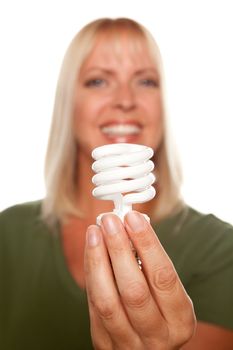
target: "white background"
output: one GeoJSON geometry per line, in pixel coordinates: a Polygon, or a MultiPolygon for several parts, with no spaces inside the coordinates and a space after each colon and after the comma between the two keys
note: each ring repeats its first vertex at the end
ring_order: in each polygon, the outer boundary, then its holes
{"type": "Polygon", "coordinates": [[[8,0],[0,4],[0,210],[16,203],[38,199],[44,197],[43,166],[57,78],[63,55],[70,41],[78,30],[88,22],[99,17],[130,17],[142,23],[152,32],[160,47],[164,62],[168,95],[168,105],[174,132],[182,159],[184,174],[183,194],[187,202],[200,211],[213,213],[225,220],[233,223],[232,199],[233,195],[233,167],[232,163],[233,141],[232,133],[233,119],[233,19],[232,1],[188,0],[129,1],[124,0],[74,1],[65,0],[59,1],[8,0]]]}

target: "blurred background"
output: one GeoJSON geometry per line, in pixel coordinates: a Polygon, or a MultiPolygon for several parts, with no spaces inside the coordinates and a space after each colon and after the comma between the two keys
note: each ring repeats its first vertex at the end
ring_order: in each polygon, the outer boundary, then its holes
{"type": "Polygon", "coordinates": [[[88,22],[99,17],[131,17],[144,25],[151,31],[159,45],[164,63],[167,91],[167,102],[174,134],[183,166],[184,177],[183,194],[187,202],[196,209],[205,213],[211,212],[226,221],[233,223],[232,201],[233,197],[233,136],[233,100],[232,96],[233,70],[233,18],[232,1],[188,0],[157,0],[140,2],[120,0],[114,1],[105,0],[93,1],[53,0],[42,1],[28,0],[14,1],[8,0],[0,3],[0,41],[1,45],[0,68],[0,210],[17,203],[39,199],[44,196],[43,166],[58,74],[65,50],[76,32],[88,22]]]}

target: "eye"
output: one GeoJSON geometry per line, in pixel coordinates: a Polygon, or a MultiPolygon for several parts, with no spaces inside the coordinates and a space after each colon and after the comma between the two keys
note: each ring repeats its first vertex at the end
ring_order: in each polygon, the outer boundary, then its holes
{"type": "Polygon", "coordinates": [[[146,86],[154,87],[158,87],[159,85],[158,81],[154,79],[142,79],[141,81],[140,79],[140,83],[146,86]]]}
{"type": "Polygon", "coordinates": [[[102,79],[97,78],[95,79],[91,79],[86,82],[85,81],[85,86],[90,87],[97,87],[103,85],[105,81],[102,79]]]}

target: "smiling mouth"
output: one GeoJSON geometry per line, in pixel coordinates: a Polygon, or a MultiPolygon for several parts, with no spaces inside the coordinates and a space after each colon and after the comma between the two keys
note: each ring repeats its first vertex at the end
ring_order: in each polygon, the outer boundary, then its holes
{"type": "Polygon", "coordinates": [[[112,137],[117,137],[132,136],[137,135],[141,132],[142,128],[140,125],[136,124],[131,124],[133,123],[128,124],[126,123],[122,124],[120,123],[116,123],[118,124],[114,124],[106,125],[101,127],[101,131],[107,136],[112,137]]]}

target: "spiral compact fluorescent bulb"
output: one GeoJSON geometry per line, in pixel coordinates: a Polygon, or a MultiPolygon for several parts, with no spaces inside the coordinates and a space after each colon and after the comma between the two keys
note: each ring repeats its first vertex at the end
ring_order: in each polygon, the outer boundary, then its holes
{"type": "MultiPolygon", "coordinates": [[[[122,143],[101,146],[93,150],[92,156],[95,160],[92,166],[93,171],[98,174],[93,176],[92,181],[97,187],[92,192],[94,197],[101,199],[114,201],[115,209],[112,211],[123,220],[126,213],[132,210],[132,204],[139,203],[143,203],[152,199],[155,195],[155,190],[152,185],[155,181],[155,176],[151,173],[154,168],[154,164],[150,159],[153,155],[153,150],[149,147],[143,145],[122,143]]],[[[97,218],[97,224],[100,224],[101,213],[97,218]]],[[[148,220],[150,219],[145,215],[148,220]]]]}

